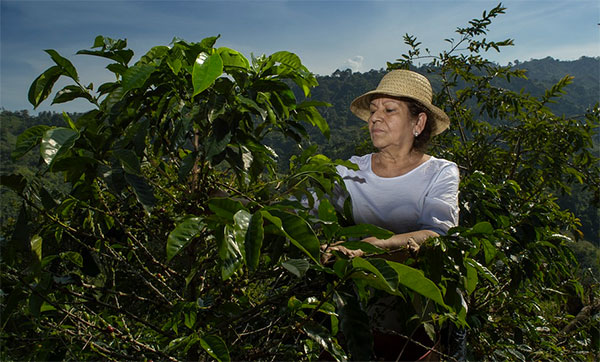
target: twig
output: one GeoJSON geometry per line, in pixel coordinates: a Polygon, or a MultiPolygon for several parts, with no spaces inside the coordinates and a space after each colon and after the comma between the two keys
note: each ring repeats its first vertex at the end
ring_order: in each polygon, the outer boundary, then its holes
{"type": "MultiPolygon", "coordinates": [[[[57,310],[67,315],[73,319],[90,328],[106,333],[106,329],[100,327],[94,324],[87,321],[65,309],[60,305],[51,300],[45,295],[36,290],[34,287],[24,281],[21,275],[15,273],[14,275],[21,283],[24,286],[39,297],[43,299],[47,303],[52,306],[57,310]]],[[[147,345],[140,342],[135,339],[128,339],[127,337],[117,330],[113,333],[117,332],[121,335],[121,339],[128,341],[148,351],[158,355],[171,361],[175,361],[177,360],[165,354],[164,352],[158,351],[150,346],[147,345]]],[[[66,329],[61,329],[68,333],[74,333],[66,329]]],[[[128,359],[131,359],[127,356],[124,356],[128,359]]],[[[93,341],[92,345],[96,345],[93,341]]],[[[117,353],[112,351],[111,351],[111,353],[117,353]]]]}

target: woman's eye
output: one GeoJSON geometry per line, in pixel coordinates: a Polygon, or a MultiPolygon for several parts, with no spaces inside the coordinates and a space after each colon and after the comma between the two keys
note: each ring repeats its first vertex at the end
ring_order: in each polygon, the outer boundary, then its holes
{"type": "Polygon", "coordinates": [[[395,109],[387,108],[386,111],[388,113],[392,113],[394,110],[395,109]]]}

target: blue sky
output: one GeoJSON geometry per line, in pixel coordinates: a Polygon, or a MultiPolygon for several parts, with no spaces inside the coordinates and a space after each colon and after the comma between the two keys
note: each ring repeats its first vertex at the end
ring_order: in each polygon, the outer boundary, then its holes
{"type": "MultiPolygon", "coordinates": [[[[248,57],[283,50],[295,52],[312,72],[323,75],[347,68],[362,72],[385,67],[386,61],[392,61],[408,50],[401,38],[406,32],[413,35],[435,54],[447,48],[444,38],[459,37],[453,30],[497,5],[498,1],[476,0],[449,0],[423,1],[413,0],[359,1],[332,0],[316,1],[251,0],[241,1],[162,1],[156,0],[134,1],[98,0],[58,1],[0,0],[0,106],[9,110],[34,109],[27,101],[27,91],[32,81],[53,63],[43,49],[55,49],[74,63],[84,83],[93,82],[96,87],[112,78],[104,68],[109,62],[93,57],[74,54],[81,49],[89,49],[97,35],[127,39],[137,58],[153,46],[169,44],[175,36],[191,42],[221,34],[216,46],[226,46],[238,50],[248,57]]],[[[515,39],[515,45],[499,53],[491,52],[486,56],[502,65],[517,59],[521,61],[549,56],[563,60],[572,60],[584,56],[600,57],[600,2],[596,0],[509,0],[501,3],[508,9],[492,23],[487,38],[492,40],[515,39]]],[[[82,111],[90,108],[83,101],[51,106],[49,98],[36,110],[69,111],[82,111]]]]}

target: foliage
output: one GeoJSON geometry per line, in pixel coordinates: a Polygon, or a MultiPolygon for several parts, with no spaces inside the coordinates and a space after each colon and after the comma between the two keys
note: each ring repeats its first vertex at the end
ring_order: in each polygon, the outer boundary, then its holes
{"type": "MultiPolygon", "coordinates": [[[[38,147],[43,169],[31,178],[17,172],[2,176],[1,183],[19,194],[23,202],[11,238],[2,242],[2,359],[95,359],[228,360],[371,359],[374,342],[367,310],[382,295],[392,295],[402,308],[407,338],[422,328],[433,342],[448,324],[470,329],[469,346],[474,359],[559,359],[568,348],[575,358],[592,359],[598,322],[585,317],[570,329],[565,327],[575,320],[559,306],[570,295],[589,305],[598,297],[597,284],[584,291],[573,272],[576,261],[569,247],[577,236],[577,218],[557,205],[555,193],[568,190],[573,181],[598,193],[598,160],[591,152],[591,137],[599,122],[597,109],[578,120],[555,116],[545,105],[570,83],[566,77],[540,98],[495,87],[489,80],[523,77],[522,71],[490,64],[479,53],[512,43],[481,40],[492,20],[504,10],[500,5],[457,31],[461,39],[448,41],[452,49],[432,57],[431,69],[443,87],[435,96],[457,125],[437,140],[433,152],[463,166],[461,189],[461,226],[421,247],[420,253],[397,263],[380,257],[381,251],[357,240],[364,235],[390,236],[390,232],[368,225],[350,225],[348,211],[336,210],[328,200],[339,180],[334,168],[345,161],[333,161],[306,143],[311,125],[328,138],[330,130],[317,108],[327,105],[309,98],[317,81],[296,55],[283,51],[249,60],[233,49],[216,46],[216,36],[194,44],[175,39],[170,46],[155,46],[131,66],[133,54],[124,41],[97,36],[92,48],[78,53],[107,58],[116,81],[98,86],[84,85],[72,63],[53,50],[46,51],[55,63],[31,84],[29,99],[35,107],[51,95],[54,84],[62,76],[73,82],[55,94],[54,104],[84,97],[96,108],[74,120],[65,113],[63,126],[33,126],[18,137],[13,157],[25,157],[38,147]],[[277,155],[264,142],[273,133],[306,145],[289,159],[289,170],[277,172],[277,155]],[[321,263],[321,246],[340,240],[373,256],[349,260],[338,254],[333,263],[321,263]],[[39,180],[58,173],[67,181],[68,190],[50,193],[39,180]],[[321,201],[317,210],[310,209],[315,196],[321,201]],[[477,113],[467,104],[474,101],[480,106],[477,113]]],[[[409,67],[421,52],[415,37],[405,36],[411,52],[389,67],[409,67]]],[[[445,348],[437,351],[450,359],[445,348]]]]}
{"type": "MultiPolygon", "coordinates": [[[[524,70],[494,64],[481,57],[481,52],[513,44],[511,40],[497,42],[474,39],[485,34],[492,19],[505,10],[499,5],[465,28],[458,28],[459,40],[447,39],[451,50],[431,57],[430,70],[440,82],[441,90],[436,95],[437,104],[444,104],[455,128],[437,139],[436,152],[456,162],[463,167],[461,178],[461,227],[473,227],[445,238],[433,252],[438,253],[446,248],[444,242],[452,241],[462,243],[463,258],[474,258],[464,263],[465,288],[468,293],[469,315],[467,319],[472,331],[470,343],[472,356],[476,359],[488,358],[529,360],[558,358],[566,348],[576,358],[592,358],[597,350],[597,321],[589,320],[588,328],[580,330],[578,335],[557,334],[557,328],[570,320],[563,308],[555,315],[540,315],[546,302],[560,307],[572,294],[593,305],[598,296],[597,283],[585,292],[571,269],[577,263],[568,245],[582,236],[578,229],[579,221],[570,212],[561,210],[557,203],[557,195],[571,192],[572,185],[576,184],[596,195],[593,205],[598,208],[598,158],[593,152],[593,136],[597,131],[600,111],[597,104],[584,117],[570,118],[555,115],[547,106],[564,93],[573,77],[565,76],[539,97],[495,86],[493,81],[526,78],[524,70]],[[469,234],[478,228],[485,231],[482,235],[469,234]],[[480,220],[487,220],[484,229],[480,220]],[[482,281],[486,286],[477,287],[482,281]]],[[[408,67],[421,56],[420,42],[407,34],[405,41],[411,48],[407,56],[388,64],[388,68],[408,67]]]]}

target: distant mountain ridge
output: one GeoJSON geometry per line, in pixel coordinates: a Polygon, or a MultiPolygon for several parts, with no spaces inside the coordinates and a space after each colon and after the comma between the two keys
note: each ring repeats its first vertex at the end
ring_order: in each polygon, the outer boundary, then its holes
{"type": "MultiPolygon", "coordinates": [[[[561,101],[572,106],[573,110],[577,110],[581,111],[593,107],[596,103],[600,102],[600,57],[582,57],[577,60],[569,61],[562,61],[547,57],[547,58],[520,63],[515,65],[515,68],[526,69],[529,82],[523,86],[534,95],[550,87],[564,76],[569,75],[574,77],[573,82],[567,89],[567,93],[562,97],[561,101]]],[[[565,116],[574,116],[575,114],[566,112],[565,116]]]]}

